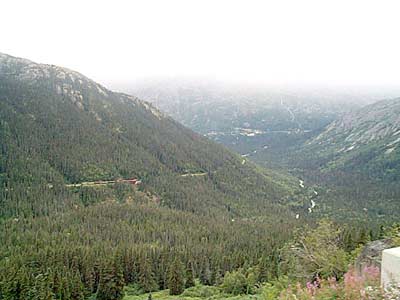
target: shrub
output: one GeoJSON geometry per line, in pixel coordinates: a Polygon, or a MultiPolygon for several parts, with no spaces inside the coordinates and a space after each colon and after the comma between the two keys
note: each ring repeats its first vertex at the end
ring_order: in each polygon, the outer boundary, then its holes
{"type": "Polygon", "coordinates": [[[199,298],[208,298],[219,295],[221,292],[219,288],[214,286],[210,286],[199,285],[192,287],[185,290],[181,295],[182,297],[199,298]]]}
{"type": "Polygon", "coordinates": [[[227,272],[224,277],[223,281],[222,286],[221,286],[224,291],[224,292],[236,295],[242,294],[246,293],[248,289],[247,286],[247,281],[245,275],[241,273],[243,272],[238,271],[235,271],[231,272],[227,272]]]}
{"type": "Polygon", "coordinates": [[[324,279],[331,277],[340,278],[346,271],[349,260],[349,256],[339,245],[341,230],[328,221],[321,221],[316,229],[310,230],[306,229],[296,234],[295,242],[287,245],[283,252],[284,264],[289,274],[294,278],[300,278],[305,281],[310,280],[318,276],[324,279]]]}
{"type": "Polygon", "coordinates": [[[266,300],[278,299],[285,300],[329,300],[333,299],[348,300],[370,300],[399,299],[390,294],[385,294],[380,287],[379,282],[379,269],[372,267],[368,267],[364,269],[363,275],[357,275],[354,269],[350,269],[344,276],[343,281],[338,282],[334,277],[327,279],[322,279],[318,278],[311,282],[307,282],[304,286],[300,283],[288,286],[279,291],[279,287],[276,285],[266,285],[263,289],[262,297],[266,300]]]}
{"type": "Polygon", "coordinates": [[[125,291],[125,295],[130,296],[137,296],[143,294],[144,292],[141,287],[137,284],[131,284],[127,286],[125,286],[124,291],[125,291]]]}

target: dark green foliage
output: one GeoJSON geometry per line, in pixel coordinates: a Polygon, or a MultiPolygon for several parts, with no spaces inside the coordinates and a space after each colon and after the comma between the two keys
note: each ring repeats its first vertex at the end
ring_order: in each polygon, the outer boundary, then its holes
{"type": "Polygon", "coordinates": [[[150,292],[155,291],[158,289],[158,285],[156,281],[155,276],[152,269],[153,268],[148,258],[146,257],[142,259],[138,272],[139,270],[138,278],[138,282],[144,292],[150,292]]]}
{"type": "Polygon", "coordinates": [[[45,300],[53,300],[54,298],[53,283],[49,272],[30,272],[33,270],[23,267],[17,271],[10,269],[3,271],[3,279],[0,284],[0,294],[4,300],[19,299],[23,300],[27,299],[38,300],[44,299],[45,300]]]}
{"type": "Polygon", "coordinates": [[[258,266],[258,281],[261,282],[267,282],[270,274],[268,262],[266,258],[264,257],[262,257],[259,262],[258,266]]]}
{"type": "MultiPolygon", "coordinates": [[[[297,90],[289,92],[247,88],[237,90],[231,86],[200,85],[178,80],[159,83],[142,83],[143,86],[129,87],[134,91],[145,97],[179,121],[196,131],[213,139],[238,153],[245,154],[246,158],[264,166],[287,169],[305,180],[310,186],[319,186],[321,192],[317,202],[316,217],[329,217],[342,220],[357,219],[362,221],[368,218],[368,222],[383,222],[396,220],[399,214],[400,184],[400,124],[398,116],[400,112],[400,98],[388,99],[370,104],[375,97],[355,93],[344,97],[338,92],[337,98],[328,93],[317,93],[297,90]],[[208,100],[198,102],[199,98],[208,100]]],[[[307,212],[307,207],[303,207],[303,211],[307,212]]]]}
{"type": "Polygon", "coordinates": [[[205,259],[201,267],[199,277],[200,282],[205,285],[212,285],[212,273],[210,269],[209,259],[205,259]]]}
{"type": "MultiPolygon", "coordinates": [[[[161,114],[147,103],[127,95],[114,93],[77,73],[53,66],[43,66],[0,55],[0,299],[86,299],[96,296],[98,300],[122,299],[124,285],[130,286],[126,290],[133,293],[150,292],[169,287],[172,293],[177,294],[185,287],[193,286],[195,276],[205,285],[219,285],[223,274],[231,274],[223,280],[227,290],[237,293],[252,293],[255,282],[275,278],[280,275],[280,250],[292,236],[293,229],[307,224],[306,217],[296,221],[292,209],[309,196],[298,188],[298,182],[291,177],[262,169],[193,132],[161,114]],[[115,185],[71,186],[67,184],[132,177],[141,179],[142,183],[139,187],[119,182],[115,185]],[[25,68],[34,68],[39,75],[33,77],[25,68]]],[[[351,232],[343,242],[349,251],[366,240],[370,233],[351,232]]],[[[205,292],[214,291],[217,287],[204,287],[205,292]]]]}
{"type": "Polygon", "coordinates": [[[185,278],[184,273],[185,275],[184,268],[182,262],[178,259],[176,258],[170,266],[169,268],[168,275],[168,287],[170,295],[178,295],[182,293],[185,288],[185,278]]]}
{"type": "Polygon", "coordinates": [[[224,279],[222,285],[223,290],[227,293],[234,294],[234,295],[245,294],[247,291],[247,281],[245,275],[240,271],[235,271],[231,272],[227,272],[224,277],[224,279]]]}
{"type": "Polygon", "coordinates": [[[242,159],[237,155],[182,126],[162,114],[149,104],[127,95],[112,92],[76,72],[54,66],[42,65],[0,54],[0,295],[6,299],[30,299],[36,293],[45,299],[50,297],[67,300],[89,298],[96,294],[98,299],[121,298],[123,285],[138,286],[144,292],[167,288],[170,262],[178,258],[184,266],[192,264],[192,275],[184,269],[180,275],[184,284],[193,285],[193,274],[199,275],[201,281],[209,285],[217,283],[221,274],[248,265],[255,265],[263,253],[270,253],[285,243],[291,235],[291,227],[299,225],[285,204],[293,199],[298,185],[293,178],[259,168],[250,163],[242,164],[242,159]],[[115,180],[139,177],[143,184],[136,186],[119,182],[114,185],[96,185],[70,186],[87,181],[115,180]]]}
{"type": "MultiPolygon", "coordinates": [[[[8,257],[0,260],[0,291],[14,290],[24,286],[31,290],[33,282],[23,279],[29,274],[45,274],[48,270],[52,270],[49,279],[52,283],[54,295],[70,300],[71,294],[88,296],[104,289],[104,275],[111,274],[119,278],[120,271],[116,273],[111,270],[110,260],[113,256],[118,262],[118,270],[122,270],[125,285],[138,284],[142,292],[155,290],[168,287],[168,271],[171,261],[178,257],[184,265],[193,264],[193,274],[199,274],[201,280],[209,284],[218,284],[218,275],[242,267],[245,263],[249,266],[257,265],[260,257],[265,253],[273,253],[274,247],[282,247],[290,236],[291,225],[281,224],[279,236],[270,235],[274,224],[261,223],[251,223],[239,220],[235,222],[225,221],[149,205],[139,206],[135,204],[111,202],[106,202],[72,210],[66,213],[47,217],[28,218],[23,221],[8,220],[3,223],[0,232],[0,249],[1,257],[8,257]],[[20,267],[26,264],[30,269],[20,267]],[[11,270],[19,270],[15,275],[11,270]],[[30,224],[28,229],[25,224],[30,224]]],[[[184,267],[181,275],[184,281],[189,279],[184,267]]],[[[278,260],[270,263],[277,264],[278,260]]]]}
{"type": "Polygon", "coordinates": [[[96,300],[107,300],[112,299],[119,300],[123,298],[124,281],[123,276],[122,269],[119,264],[120,263],[117,259],[116,261],[107,262],[103,268],[100,276],[100,280],[96,296],[96,300]]]}
{"type": "Polygon", "coordinates": [[[186,273],[185,288],[189,288],[193,286],[195,286],[195,281],[194,274],[193,265],[191,261],[190,260],[187,264],[186,269],[186,273]]]}
{"type": "MultiPolygon", "coordinates": [[[[84,289],[84,285],[81,280],[80,275],[79,271],[75,272],[75,275],[72,275],[70,286],[71,286],[70,291],[70,296],[68,296],[72,299],[83,300],[85,299],[85,294],[84,296],[85,291],[84,289]]],[[[112,278],[113,281],[116,279],[112,278]]],[[[103,291],[105,291],[104,288],[103,291]]]]}
{"type": "Polygon", "coordinates": [[[302,232],[297,232],[294,242],[287,245],[283,252],[284,264],[287,269],[288,273],[298,280],[309,281],[316,277],[327,279],[332,277],[341,278],[347,269],[349,261],[349,256],[343,248],[343,246],[340,242],[343,230],[331,222],[323,220],[318,223],[318,227],[314,229],[305,228],[302,232]]]}
{"type": "MultiPolygon", "coordinates": [[[[2,55],[0,62],[0,116],[1,155],[0,160],[0,178],[6,188],[1,190],[0,216],[45,215],[55,211],[61,211],[74,205],[78,202],[89,205],[110,197],[104,194],[78,190],[78,196],[73,189],[64,189],[64,183],[137,177],[143,181],[142,189],[156,196],[160,204],[176,209],[229,217],[234,214],[253,215],[262,215],[283,210],[281,204],[291,198],[295,182],[290,180],[278,182],[277,178],[287,178],[279,174],[258,169],[250,163],[243,165],[239,156],[189,130],[162,114],[149,104],[127,95],[112,92],[76,72],[53,66],[39,65],[11,57],[2,55]],[[26,68],[33,68],[43,75],[33,79],[26,75],[26,68]],[[180,176],[188,173],[203,173],[203,176],[180,176]]],[[[124,185],[116,185],[112,196],[123,202],[128,195],[130,189],[124,185]]]]}

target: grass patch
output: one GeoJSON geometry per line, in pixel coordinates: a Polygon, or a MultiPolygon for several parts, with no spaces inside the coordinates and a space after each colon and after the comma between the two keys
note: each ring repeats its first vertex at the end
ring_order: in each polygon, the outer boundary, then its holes
{"type": "MultiPolygon", "coordinates": [[[[181,295],[173,296],[169,295],[169,290],[164,290],[152,293],[152,299],[157,300],[200,300],[204,299],[211,300],[221,300],[225,299],[236,300],[260,300],[262,295],[234,295],[223,293],[220,288],[213,286],[206,286],[199,284],[195,285],[197,286],[186,289],[181,295]]],[[[129,294],[129,286],[127,292],[123,300],[147,300],[149,296],[148,293],[137,295],[129,294]]]]}

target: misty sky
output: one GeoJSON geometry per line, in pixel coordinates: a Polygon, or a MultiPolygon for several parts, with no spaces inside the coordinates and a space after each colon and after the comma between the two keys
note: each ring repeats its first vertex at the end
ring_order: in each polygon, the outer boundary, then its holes
{"type": "Polygon", "coordinates": [[[373,1],[365,0],[298,0],[288,1],[182,0],[102,1],[74,0],[62,1],[56,0],[40,1],[2,0],[0,4],[1,13],[0,22],[1,33],[0,52],[31,59],[35,61],[60,65],[74,69],[103,83],[129,82],[143,78],[155,77],[196,76],[237,81],[271,83],[373,85],[400,83],[400,17],[400,1],[380,0],[373,1]]]}

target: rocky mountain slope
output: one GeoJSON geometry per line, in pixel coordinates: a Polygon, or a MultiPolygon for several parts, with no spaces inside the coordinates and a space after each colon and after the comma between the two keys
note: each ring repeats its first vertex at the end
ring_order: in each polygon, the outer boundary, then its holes
{"type": "Polygon", "coordinates": [[[299,229],[324,212],[323,190],[315,190],[308,182],[257,167],[248,160],[171,120],[148,103],[128,95],[113,92],[74,71],[54,66],[37,64],[29,61],[1,54],[0,62],[0,298],[11,299],[110,299],[121,298],[125,286],[127,293],[146,293],[171,288],[171,272],[178,270],[182,283],[197,280],[204,285],[221,285],[221,277],[236,270],[252,270],[244,278],[254,285],[258,282],[272,281],[282,274],[282,249],[299,229]],[[141,180],[140,186],[132,185],[133,179],[141,180]]]}
{"type": "Polygon", "coordinates": [[[361,173],[371,178],[378,178],[390,180],[400,180],[400,98],[395,99],[386,100],[375,103],[362,108],[352,113],[347,114],[341,118],[331,123],[320,135],[308,142],[305,148],[305,153],[313,153],[315,161],[325,170],[333,169],[361,173]]]}
{"type": "MultiPolygon", "coordinates": [[[[148,103],[128,95],[113,92],[76,72],[56,66],[37,64],[27,60],[0,54],[0,299],[31,299],[32,295],[38,299],[100,299],[99,295],[108,289],[105,282],[122,292],[123,286],[138,287],[140,293],[167,289],[169,285],[168,271],[172,269],[175,261],[184,268],[190,266],[193,281],[194,275],[208,285],[219,285],[221,276],[227,272],[246,266],[269,265],[265,276],[277,276],[279,268],[278,251],[291,236],[294,228],[308,221],[305,203],[297,179],[257,167],[249,161],[183,126],[163,114],[148,103]],[[141,180],[141,185],[132,185],[133,179],[141,180]]],[[[115,296],[103,296],[103,299],[115,299],[115,296]]]]}
{"type": "Polygon", "coordinates": [[[61,67],[39,64],[23,59],[0,54],[0,133],[1,148],[0,165],[0,177],[2,189],[2,214],[18,215],[43,212],[43,208],[58,207],[65,202],[60,195],[70,196],[64,185],[83,181],[112,180],[120,178],[138,178],[143,182],[141,189],[153,197],[157,203],[168,207],[211,214],[244,215],[251,211],[255,212],[285,210],[284,205],[292,197],[297,185],[292,179],[274,172],[262,170],[233,153],[184,127],[164,115],[150,104],[129,95],[113,92],[78,73],[61,67]],[[50,203],[43,204],[46,198],[50,203]],[[58,197],[53,197],[56,190],[58,197]]]}
{"type": "Polygon", "coordinates": [[[260,164],[270,167],[281,167],[289,154],[288,149],[301,145],[310,138],[319,134],[324,127],[347,112],[353,109],[374,101],[376,95],[372,92],[364,97],[361,96],[367,91],[355,91],[339,88],[335,90],[303,88],[280,88],[276,87],[236,85],[214,81],[182,79],[159,80],[140,82],[121,88],[149,101],[181,123],[190,128],[260,164]]]}

